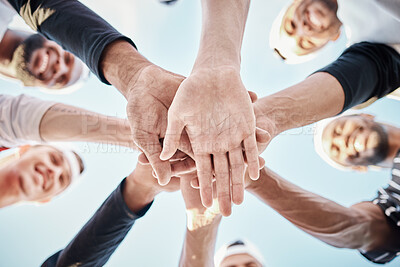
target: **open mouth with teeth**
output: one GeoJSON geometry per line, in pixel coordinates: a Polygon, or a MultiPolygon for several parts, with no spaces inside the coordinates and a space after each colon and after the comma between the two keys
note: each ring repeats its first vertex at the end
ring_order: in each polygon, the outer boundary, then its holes
{"type": "Polygon", "coordinates": [[[48,52],[43,56],[42,61],[39,67],[38,71],[40,76],[43,76],[48,66],[49,60],[49,54],[48,52]]]}

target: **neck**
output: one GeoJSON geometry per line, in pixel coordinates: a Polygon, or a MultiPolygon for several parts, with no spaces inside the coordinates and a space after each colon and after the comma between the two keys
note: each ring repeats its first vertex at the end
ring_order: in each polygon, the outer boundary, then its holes
{"type": "Polygon", "coordinates": [[[393,161],[397,154],[400,149],[400,128],[395,127],[390,125],[384,125],[384,127],[388,136],[389,149],[388,154],[388,155],[385,161],[380,164],[379,165],[383,167],[389,167],[391,168],[393,164],[393,161]]]}
{"type": "Polygon", "coordinates": [[[8,168],[4,167],[0,172],[0,208],[2,208],[15,204],[20,201],[20,194],[18,188],[18,183],[15,178],[6,175],[6,169],[8,168]]]}

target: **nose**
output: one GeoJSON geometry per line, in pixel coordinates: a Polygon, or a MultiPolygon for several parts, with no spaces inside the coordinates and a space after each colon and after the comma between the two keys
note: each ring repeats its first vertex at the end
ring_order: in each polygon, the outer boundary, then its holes
{"type": "Polygon", "coordinates": [[[60,56],[57,61],[55,65],[54,63],[53,70],[54,74],[54,78],[57,79],[61,76],[67,73],[68,71],[68,67],[64,60],[62,56],[60,56]]]}
{"type": "Polygon", "coordinates": [[[50,178],[47,186],[46,187],[47,190],[49,188],[58,182],[61,175],[62,175],[63,171],[63,170],[62,166],[52,165],[47,168],[48,176],[50,178]]]}

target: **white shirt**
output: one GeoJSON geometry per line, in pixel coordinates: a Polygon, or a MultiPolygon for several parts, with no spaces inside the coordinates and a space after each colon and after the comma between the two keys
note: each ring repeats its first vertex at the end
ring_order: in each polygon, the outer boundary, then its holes
{"type": "Polygon", "coordinates": [[[4,35],[7,30],[8,26],[12,20],[13,18],[17,13],[9,3],[5,0],[0,0],[0,41],[2,40],[4,35]]]}
{"type": "Polygon", "coordinates": [[[398,12],[400,9],[400,0],[338,0],[338,7],[337,16],[343,24],[348,41],[348,45],[350,45],[364,41],[387,44],[393,47],[400,53],[400,15],[398,12]]]}
{"type": "Polygon", "coordinates": [[[14,96],[4,95],[0,95],[0,147],[13,147],[29,143],[29,141],[35,141],[39,142],[43,141],[39,132],[39,128],[42,118],[48,109],[55,104],[55,102],[45,101],[25,95],[14,96]]]}

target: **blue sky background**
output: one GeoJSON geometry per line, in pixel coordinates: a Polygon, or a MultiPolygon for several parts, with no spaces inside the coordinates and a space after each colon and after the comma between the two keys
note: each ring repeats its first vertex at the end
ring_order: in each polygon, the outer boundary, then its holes
{"type": "MultiPolygon", "coordinates": [[[[135,166],[137,154],[122,148],[82,143],[79,146],[87,167],[83,181],[70,192],[46,205],[38,207],[33,205],[16,206],[0,210],[0,266],[8,267],[21,266],[38,266],[53,253],[66,246],[108,195],[135,166]]],[[[118,29],[133,39],[142,54],[155,63],[169,70],[185,75],[189,74],[197,52],[201,25],[201,14],[200,1],[181,0],[174,6],[164,6],[153,0],[142,1],[136,0],[85,0],[84,2],[105,18],[118,29]]],[[[218,247],[224,243],[243,236],[254,242],[264,254],[269,267],[301,267],[373,266],[355,251],[330,247],[299,230],[267,206],[260,202],[250,194],[246,194],[244,204],[233,207],[233,215],[222,220],[217,242],[218,247]]],[[[269,167],[297,185],[347,206],[362,200],[371,200],[375,195],[378,187],[385,185],[390,178],[389,170],[364,174],[342,172],[334,169],[323,162],[313,150],[312,133],[313,126],[287,131],[274,140],[263,154],[269,167]]],[[[333,61],[345,47],[345,38],[341,37],[335,45],[330,45],[318,59],[302,65],[285,65],[272,54],[268,44],[269,30],[276,15],[287,1],[252,0],[242,51],[242,79],[247,89],[255,91],[261,98],[298,82],[317,69],[333,61]]],[[[185,230],[185,218],[184,205],[179,193],[165,193],[158,196],[150,211],[134,225],[132,230],[106,266],[122,267],[127,266],[152,267],[177,266],[185,230]]],[[[44,99],[55,100],[110,115],[125,117],[125,100],[114,87],[103,85],[93,76],[82,89],[69,95],[47,95],[32,89],[22,89],[16,84],[0,80],[0,93],[15,94],[25,93],[44,99]]],[[[399,104],[389,99],[383,99],[365,110],[388,122],[400,125],[399,104]]],[[[400,259],[395,259],[389,266],[399,266],[400,259]]]]}

